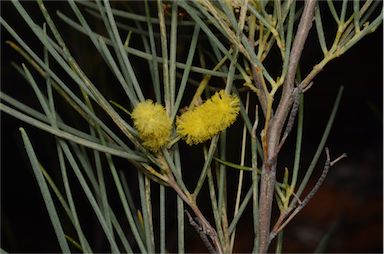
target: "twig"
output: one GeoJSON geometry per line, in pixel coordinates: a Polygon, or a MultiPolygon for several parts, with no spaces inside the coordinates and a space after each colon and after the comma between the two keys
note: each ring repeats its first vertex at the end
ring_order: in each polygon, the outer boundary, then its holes
{"type": "Polygon", "coordinates": [[[292,213],[290,213],[293,209],[293,207],[291,207],[284,212],[274,227],[274,228],[271,233],[270,237],[270,241],[272,241],[275,236],[298,214],[308,203],[310,200],[316,193],[319,189],[323,183],[328,173],[331,166],[332,166],[339,161],[347,156],[345,153],[340,156],[331,162],[330,159],[329,149],[325,147],[325,150],[327,158],[323,171],[320,177],[313,188],[308,194],[303,201],[300,201],[299,197],[298,196],[294,195],[298,200],[299,205],[296,207],[292,213]],[[285,219],[289,214],[289,216],[285,221],[285,219]]]}
{"type": "Polygon", "coordinates": [[[292,107],[284,133],[282,138],[277,149],[269,161],[269,163],[271,163],[275,162],[280,151],[291,131],[293,127],[299,107],[300,103],[300,97],[303,93],[303,91],[300,86],[298,86],[294,89],[293,94],[293,102],[294,100],[292,107]]]}
{"type": "Polygon", "coordinates": [[[210,253],[215,253],[215,250],[211,243],[207,237],[207,233],[205,232],[203,226],[202,228],[201,223],[197,217],[196,217],[193,219],[189,212],[186,209],[185,212],[188,218],[189,222],[195,229],[199,234],[204,243],[208,249],[210,253]],[[197,220],[197,224],[196,222],[197,220]]]}
{"type": "Polygon", "coordinates": [[[302,89],[303,93],[304,93],[312,87],[314,82],[312,80],[304,89],[303,86],[304,84],[301,83],[300,86],[302,89]]]}
{"type": "Polygon", "coordinates": [[[258,125],[259,120],[258,109],[258,105],[256,105],[255,110],[255,120],[254,124],[252,128],[251,142],[252,146],[251,148],[252,154],[252,192],[253,196],[252,200],[253,216],[254,241],[254,249],[256,250],[258,249],[259,241],[259,236],[258,232],[259,228],[259,210],[258,206],[259,192],[257,166],[257,145],[256,141],[257,139],[256,132],[258,125]]]}
{"type": "MultiPolygon", "coordinates": [[[[254,84],[255,82],[255,87],[257,88],[259,92],[257,95],[259,99],[264,115],[266,115],[267,110],[266,97],[266,92],[265,86],[263,86],[262,74],[261,73],[260,69],[258,69],[256,65],[252,64],[250,66],[252,72],[253,80],[254,84]]],[[[256,17],[252,15],[250,17],[249,26],[249,30],[250,30],[248,39],[250,45],[255,45],[255,39],[254,39],[256,27],[256,17]]]]}
{"type": "Polygon", "coordinates": [[[259,91],[258,96],[258,98],[260,102],[261,107],[263,111],[264,115],[266,115],[267,109],[266,96],[267,98],[266,92],[262,84],[262,79],[260,76],[260,70],[257,69],[257,66],[252,64],[250,67],[251,67],[252,74],[254,82],[256,87],[259,91]]]}
{"type": "Polygon", "coordinates": [[[288,120],[287,125],[285,130],[281,141],[279,145],[279,149],[282,146],[286,139],[292,129],[298,110],[300,102],[300,97],[302,93],[300,87],[298,87],[294,89],[293,94],[294,102],[292,106],[291,112],[288,120]]]}
{"type": "MultiPolygon", "coordinates": [[[[189,193],[184,193],[179,186],[175,180],[174,176],[169,168],[165,168],[165,172],[166,171],[169,178],[168,181],[169,185],[173,188],[181,199],[192,209],[195,214],[197,218],[201,228],[205,235],[209,236],[212,241],[214,248],[214,253],[217,253],[222,254],[223,252],[218,236],[216,231],[210,224],[204,216],[198,207],[195,202],[195,200],[191,194],[189,193]]],[[[204,238],[203,241],[205,241],[204,238]]]]}
{"type": "Polygon", "coordinates": [[[293,94],[294,101],[292,107],[284,133],[282,138],[279,144],[277,151],[275,152],[275,156],[277,156],[277,155],[284,144],[286,140],[286,139],[290,133],[294,124],[295,119],[299,108],[300,101],[300,97],[302,94],[303,93],[300,87],[301,86],[299,86],[294,89],[293,94]]]}

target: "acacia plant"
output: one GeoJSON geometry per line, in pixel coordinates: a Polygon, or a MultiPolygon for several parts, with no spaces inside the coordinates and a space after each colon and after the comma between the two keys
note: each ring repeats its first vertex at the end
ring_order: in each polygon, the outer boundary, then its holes
{"type": "Polygon", "coordinates": [[[277,235],[276,251],[281,252],[284,228],[304,207],[322,184],[330,167],[345,155],[330,158],[330,153],[325,146],[340,100],[342,88],[337,96],[323,135],[310,165],[300,165],[303,127],[303,103],[305,92],[310,89],[316,76],[331,60],[341,56],[366,35],[375,31],[382,21],[382,5],[380,1],[293,1],[223,0],[116,2],[106,0],[66,2],[72,13],[50,11],[51,2],[24,3],[14,0],[12,4],[33,35],[40,41],[41,49],[31,48],[27,38],[19,35],[17,28],[0,17],[1,26],[15,39],[6,43],[24,58],[25,63],[13,65],[32,88],[41,107],[42,112],[1,92],[1,111],[54,136],[59,169],[46,168],[34,152],[40,145],[32,143],[25,129],[20,128],[21,136],[61,249],[65,254],[72,251],[95,252],[89,241],[90,234],[84,230],[78,198],[72,187],[79,184],[99,222],[108,243],[110,252],[167,252],[169,247],[167,235],[174,212],[166,208],[169,195],[177,196],[177,252],[185,253],[185,240],[189,233],[185,229],[191,225],[209,251],[221,253],[232,253],[236,238],[237,225],[246,208],[252,209],[253,245],[249,252],[266,253],[277,235]],[[100,90],[100,82],[89,78],[77,56],[66,46],[73,42],[62,35],[63,25],[86,36],[110,72],[108,88],[124,94],[125,99],[110,98],[100,90]],[[317,40],[322,56],[306,74],[299,71],[301,56],[311,29],[317,40]],[[296,142],[292,144],[291,165],[279,165],[279,154],[294,126],[296,142]],[[87,129],[78,129],[62,118],[63,102],[86,124],[87,129]],[[307,185],[324,149],[326,157],[322,173],[314,187],[307,185]],[[30,4],[37,4],[45,21],[41,24],[24,7],[30,4]],[[58,210],[63,211],[72,224],[74,234],[65,232],[58,210]],[[191,158],[186,154],[198,150],[202,160],[197,168],[190,169],[191,158]],[[112,193],[117,193],[124,216],[117,216],[117,208],[111,205],[112,193]],[[239,162],[227,161],[227,154],[238,152],[235,147],[240,147],[239,162]],[[277,218],[271,217],[274,201],[281,215],[277,218]],[[137,186],[133,186],[127,177],[127,170],[130,177],[137,175],[137,186]],[[235,186],[228,184],[228,174],[236,175],[235,186]],[[138,189],[138,203],[132,200],[132,189],[138,189]],[[52,177],[53,170],[61,170],[60,180],[52,177]],[[202,209],[203,200],[209,200],[210,209],[202,209]],[[308,187],[312,190],[303,196],[303,189],[308,187]],[[334,34],[326,25],[338,28],[334,34]],[[325,11],[331,20],[323,21],[325,11]],[[115,163],[119,156],[125,163],[115,163]],[[226,198],[232,193],[235,202],[226,198]],[[265,66],[273,66],[273,71],[265,66]],[[107,184],[107,178],[113,183],[107,184]]]}

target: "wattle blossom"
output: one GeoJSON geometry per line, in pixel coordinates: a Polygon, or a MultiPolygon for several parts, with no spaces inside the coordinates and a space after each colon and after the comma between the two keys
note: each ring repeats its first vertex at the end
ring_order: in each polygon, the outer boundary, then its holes
{"type": "Polygon", "coordinates": [[[140,103],[136,106],[131,114],[132,120],[133,118],[134,125],[138,132],[141,140],[143,141],[143,146],[147,148],[152,151],[157,151],[168,142],[171,134],[171,129],[172,123],[164,108],[161,104],[155,103],[151,100],[147,100],[140,103]]]}
{"type": "Polygon", "coordinates": [[[190,145],[204,142],[210,139],[215,135],[232,125],[235,121],[240,109],[239,104],[239,98],[225,93],[225,91],[221,90],[213,95],[213,96],[201,105],[190,110],[182,114],[176,121],[178,134],[190,145]]]}

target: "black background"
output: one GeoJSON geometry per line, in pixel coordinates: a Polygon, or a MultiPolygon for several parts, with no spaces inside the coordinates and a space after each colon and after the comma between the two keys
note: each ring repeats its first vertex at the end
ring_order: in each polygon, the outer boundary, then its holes
{"type": "MultiPolygon", "coordinates": [[[[340,86],[346,86],[333,129],[327,143],[333,157],[346,151],[348,158],[337,164],[331,171],[324,185],[308,205],[287,228],[284,250],[288,252],[311,252],[332,224],[336,225],[326,252],[382,252],[382,148],[383,44],[382,25],[376,32],[366,37],[343,56],[331,62],[314,80],[315,84],[305,95],[305,109],[302,165],[308,165],[319,141],[330,113],[333,102],[340,86]]],[[[18,128],[23,125],[29,135],[40,159],[53,175],[60,176],[54,169],[57,165],[53,138],[3,113],[1,117],[1,248],[11,252],[56,252],[60,251],[38,188],[25,153],[18,128]]],[[[121,99],[122,95],[111,92],[108,86],[110,72],[100,68],[100,58],[90,55],[92,45],[76,32],[67,31],[68,26],[58,21],[59,26],[75,57],[90,77],[107,96],[121,99]]],[[[23,62],[22,58],[7,46],[4,42],[12,38],[2,27],[1,42],[1,90],[40,110],[32,90],[10,65],[10,61],[23,62]]],[[[11,4],[7,2],[1,2],[2,17],[6,20],[32,44],[41,55],[42,51],[36,39],[25,26],[11,4]]],[[[105,250],[105,244],[94,217],[86,204],[81,204],[86,231],[99,252],[105,250]]],[[[241,219],[234,251],[241,252],[249,251],[252,245],[252,223],[246,219],[241,219]]],[[[304,74],[320,57],[313,27],[302,57],[302,68],[304,74]]],[[[187,225],[190,236],[186,241],[187,251],[206,251],[194,231],[187,225]]],[[[293,141],[292,137],[282,151],[280,167],[288,166],[293,153],[291,149],[293,141]]],[[[172,237],[175,233],[174,220],[168,229],[169,235],[168,249],[176,252],[175,241],[172,237]]],[[[68,7],[63,3],[55,2],[50,8],[70,12],[68,7]]],[[[135,68],[143,81],[148,77],[138,61],[135,68]]],[[[36,4],[24,3],[25,8],[39,16],[36,4]]],[[[64,119],[73,120],[70,113],[64,113],[64,119]]],[[[73,123],[77,128],[85,128],[81,123],[73,123]]],[[[316,174],[320,174],[321,164],[317,169],[316,174]]],[[[80,200],[84,197],[78,191],[80,200]]],[[[170,210],[175,204],[168,204],[170,210]]],[[[230,159],[237,160],[236,154],[230,159]]],[[[37,21],[43,22],[40,16],[37,21]]],[[[182,146],[182,150],[190,148],[182,146]]]]}

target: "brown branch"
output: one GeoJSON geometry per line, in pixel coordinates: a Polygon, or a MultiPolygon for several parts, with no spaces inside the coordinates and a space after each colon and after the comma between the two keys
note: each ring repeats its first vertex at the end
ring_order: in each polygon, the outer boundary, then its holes
{"type": "Polygon", "coordinates": [[[207,235],[202,226],[201,227],[201,223],[197,217],[196,216],[194,220],[187,210],[185,210],[185,212],[188,218],[189,222],[195,229],[199,234],[200,236],[210,253],[215,253],[214,247],[213,247],[211,242],[208,240],[207,235]]]}
{"type": "Polygon", "coordinates": [[[263,88],[261,74],[261,70],[256,67],[258,66],[251,64],[251,69],[254,82],[255,86],[259,91],[258,96],[259,101],[264,114],[265,116],[267,113],[267,106],[266,99],[267,97],[265,89],[263,88]]]}
{"type": "Polygon", "coordinates": [[[277,152],[278,153],[285,142],[287,137],[288,137],[293,127],[296,117],[299,107],[300,101],[300,97],[302,93],[300,87],[296,87],[294,92],[293,95],[293,102],[294,100],[292,107],[284,133],[279,145],[277,152]]]}
{"type": "MultiPolygon", "coordinates": [[[[165,171],[167,171],[169,179],[168,180],[169,185],[173,188],[181,199],[192,209],[196,216],[196,218],[200,225],[201,229],[202,232],[210,238],[214,247],[215,251],[213,252],[222,254],[223,252],[218,236],[216,231],[210,224],[203,215],[193,199],[189,193],[184,193],[176,182],[170,170],[169,169],[165,171]]],[[[202,238],[204,242],[206,239],[202,238]]]]}
{"type": "Polygon", "coordinates": [[[298,197],[297,197],[299,205],[296,208],[292,207],[288,208],[280,217],[278,221],[275,225],[274,228],[271,233],[270,237],[270,241],[272,241],[275,236],[298,214],[308,203],[317,192],[325,180],[330,168],[331,167],[336,163],[347,156],[346,154],[343,154],[331,162],[330,159],[329,149],[325,148],[327,159],[325,163],[323,171],[320,177],[313,188],[312,189],[308,194],[302,202],[298,197]],[[291,212],[294,208],[294,210],[291,214],[291,212]],[[288,214],[290,216],[287,218],[288,214]]]}
{"type": "Polygon", "coordinates": [[[297,32],[295,36],[289,61],[289,66],[286,78],[284,82],[282,95],[275,115],[271,120],[271,124],[269,130],[266,131],[268,148],[266,152],[267,157],[265,157],[261,179],[260,196],[260,209],[259,232],[260,238],[259,253],[266,253],[268,249],[270,241],[270,225],[272,205],[274,194],[274,187],[276,180],[276,163],[278,146],[282,130],[290,109],[293,103],[294,81],[298,65],[307,36],[311,27],[314,14],[314,9],[316,4],[316,0],[307,0],[299,23],[297,32]]]}
{"type": "MultiPolygon", "coordinates": [[[[266,101],[267,97],[267,92],[263,86],[262,73],[260,69],[255,65],[251,63],[250,67],[252,72],[253,81],[255,85],[259,92],[257,94],[263,112],[265,116],[267,112],[267,105],[266,101]]],[[[249,30],[250,30],[248,38],[249,43],[253,48],[255,44],[255,38],[256,21],[256,17],[252,15],[250,18],[251,20],[247,23],[249,23],[249,30]]]]}
{"type": "Polygon", "coordinates": [[[283,85],[283,89],[282,96],[274,117],[273,122],[271,126],[270,136],[270,143],[269,145],[270,149],[274,150],[279,142],[281,131],[283,127],[287,117],[289,111],[291,107],[293,102],[294,82],[297,69],[301,56],[304,46],[306,40],[310,29],[312,25],[312,21],[314,16],[314,9],[316,4],[316,0],[306,0],[305,5],[295,37],[292,48],[289,61],[289,65],[286,78],[283,85]]]}
{"type": "Polygon", "coordinates": [[[294,123],[296,117],[300,102],[300,97],[302,93],[302,91],[300,87],[298,85],[298,87],[294,89],[294,100],[287,124],[282,138],[279,144],[277,149],[275,150],[273,155],[271,156],[268,162],[270,164],[276,163],[278,154],[285,142],[293,127],[294,123]]]}
{"type": "Polygon", "coordinates": [[[288,137],[293,127],[294,123],[298,110],[300,102],[300,97],[303,92],[300,86],[298,86],[298,87],[294,89],[294,97],[293,95],[294,100],[287,124],[282,138],[276,150],[269,161],[272,163],[276,161],[277,159],[278,154],[285,142],[287,137],[288,137]]]}
{"type": "Polygon", "coordinates": [[[276,178],[275,174],[277,173],[275,169],[276,163],[273,164],[273,167],[267,163],[264,163],[263,167],[263,171],[261,177],[260,187],[259,206],[259,253],[266,253],[268,249],[269,245],[270,223],[271,217],[272,203],[274,195],[274,189],[276,178]]]}

